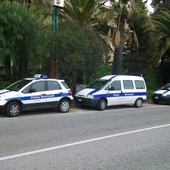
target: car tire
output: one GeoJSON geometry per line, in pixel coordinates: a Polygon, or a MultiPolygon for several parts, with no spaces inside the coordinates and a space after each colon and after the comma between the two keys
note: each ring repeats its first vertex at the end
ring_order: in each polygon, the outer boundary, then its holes
{"type": "Polygon", "coordinates": [[[14,117],[18,116],[21,112],[21,105],[17,102],[10,102],[7,106],[5,111],[6,115],[10,117],[14,117]]]}
{"type": "Polygon", "coordinates": [[[62,99],[59,103],[58,108],[59,112],[64,113],[68,112],[70,108],[70,104],[71,105],[70,101],[66,99],[62,99]]]}
{"type": "Polygon", "coordinates": [[[137,99],[134,105],[136,105],[134,106],[138,108],[142,107],[143,103],[143,99],[139,98],[140,99],[137,99]]]}
{"type": "Polygon", "coordinates": [[[97,106],[97,109],[102,111],[103,109],[104,111],[107,105],[107,103],[105,99],[100,99],[97,106]]]}

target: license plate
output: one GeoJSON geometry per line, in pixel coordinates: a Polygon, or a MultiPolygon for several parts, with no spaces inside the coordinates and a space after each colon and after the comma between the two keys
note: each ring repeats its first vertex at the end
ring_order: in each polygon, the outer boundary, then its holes
{"type": "Polygon", "coordinates": [[[159,99],[159,97],[155,96],[155,99],[159,99]]]}

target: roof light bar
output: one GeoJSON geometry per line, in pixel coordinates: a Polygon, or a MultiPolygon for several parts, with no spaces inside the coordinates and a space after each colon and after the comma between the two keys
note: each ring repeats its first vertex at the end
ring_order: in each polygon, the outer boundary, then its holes
{"type": "Polygon", "coordinates": [[[34,78],[44,78],[44,79],[48,78],[48,76],[43,74],[36,74],[35,73],[34,78]]]}

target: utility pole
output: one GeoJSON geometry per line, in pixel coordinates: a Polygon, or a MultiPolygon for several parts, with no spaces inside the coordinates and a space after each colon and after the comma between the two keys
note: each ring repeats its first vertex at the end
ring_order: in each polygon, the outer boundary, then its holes
{"type": "MultiPolygon", "coordinates": [[[[59,9],[64,7],[64,0],[52,0],[52,31],[54,35],[55,35],[56,32],[58,28],[58,17],[59,9]]],[[[56,45],[54,43],[53,37],[56,37],[54,36],[52,36],[52,43],[51,50],[50,65],[50,77],[53,78],[58,78],[59,76],[58,69],[56,49],[56,45]]]]}

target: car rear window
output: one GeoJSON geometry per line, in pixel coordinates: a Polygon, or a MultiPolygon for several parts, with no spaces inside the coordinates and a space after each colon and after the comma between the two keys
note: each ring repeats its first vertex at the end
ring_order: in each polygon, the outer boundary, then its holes
{"type": "Polygon", "coordinates": [[[144,81],[140,80],[135,80],[135,83],[136,89],[145,89],[145,86],[144,81]]]}
{"type": "Polygon", "coordinates": [[[124,89],[134,89],[133,82],[132,80],[123,80],[124,89]]]}
{"type": "Polygon", "coordinates": [[[63,81],[61,82],[66,89],[69,89],[69,86],[65,83],[67,82],[63,81]]]}
{"type": "Polygon", "coordinates": [[[59,83],[55,81],[48,81],[48,90],[57,90],[61,89],[61,87],[59,83]]]}

